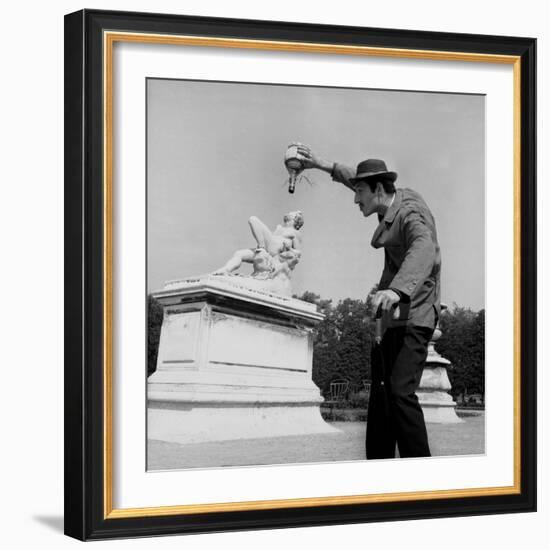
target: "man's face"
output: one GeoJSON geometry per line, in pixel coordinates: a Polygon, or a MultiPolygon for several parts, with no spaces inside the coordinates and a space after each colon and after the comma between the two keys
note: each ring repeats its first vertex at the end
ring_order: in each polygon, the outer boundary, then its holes
{"type": "Polygon", "coordinates": [[[372,191],[366,181],[359,181],[355,187],[355,196],[354,200],[355,204],[358,204],[363,216],[367,217],[376,212],[379,205],[379,193],[372,191]]]}

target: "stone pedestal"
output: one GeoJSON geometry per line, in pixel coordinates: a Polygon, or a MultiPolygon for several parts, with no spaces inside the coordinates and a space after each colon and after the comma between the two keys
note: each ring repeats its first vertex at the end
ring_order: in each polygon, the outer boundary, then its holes
{"type": "Polygon", "coordinates": [[[312,304],[240,285],[238,277],[207,276],[168,283],[163,290],[152,295],[163,305],[164,313],[156,371],[148,379],[148,438],[183,443],[335,432],[321,417],[319,406],[322,401],[319,389],[312,381],[312,329],[323,317],[312,304]]]}
{"type": "MultiPolygon", "coordinates": [[[[428,348],[428,354],[425,366],[419,387],[416,393],[421,404],[426,422],[441,423],[459,423],[463,421],[457,416],[455,409],[456,405],[451,395],[447,392],[451,389],[451,384],[449,380],[447,370],[451,365],[450,361],[440,355],[435,349],[435,344],[442,334],[438,324],[435,330],[428,348]]],[[[446,306],[442,306],[442,311],[445,307],[446,306]]]]}

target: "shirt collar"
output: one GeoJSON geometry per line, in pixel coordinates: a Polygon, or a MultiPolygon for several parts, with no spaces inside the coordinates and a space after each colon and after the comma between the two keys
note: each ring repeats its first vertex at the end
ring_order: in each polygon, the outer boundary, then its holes
{"type": "Polygon", "coordinates": [[[383,222],[392,223],[401,205],[402,199],[402,194],[401,189],[397,189],[393,196],[392,200],[383,218],[383,222]]]}

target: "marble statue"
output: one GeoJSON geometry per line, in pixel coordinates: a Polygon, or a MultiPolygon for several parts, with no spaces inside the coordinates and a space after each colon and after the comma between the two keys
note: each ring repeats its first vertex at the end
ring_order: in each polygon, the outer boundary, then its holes
{"type": "Polygon", "coordinates": [[[257,248],[237,250],[223,266],[213,272],[214,276],[235,276],[238,269],[245,263],[252,264],[253,272],[247,277],[240,275],[239,284],[257,289],[287,295],[291,295],[291,274],[301,258],[301,241],[300,230],[304,222],[302,213],[298,210],[285,215],[282,224],[277,225],[276,229],[272,232],[257,216],[252,216],[248,221],[252,233],[257,243],[257,248]]]}

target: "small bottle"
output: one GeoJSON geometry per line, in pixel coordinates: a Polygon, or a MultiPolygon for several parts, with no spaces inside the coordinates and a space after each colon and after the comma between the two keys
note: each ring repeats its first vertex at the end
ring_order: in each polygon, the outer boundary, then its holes
{"type": "Polygon", "coordinates": [[[288,183],[289,185],[288,190],[290,194],[294,193],[297,178],[303,170],[304,166],[302,161],[298,155],[298,143],[291,143],[288,147],[285,153],[284,159],[284,163],[289,175],[288,183]]]}

